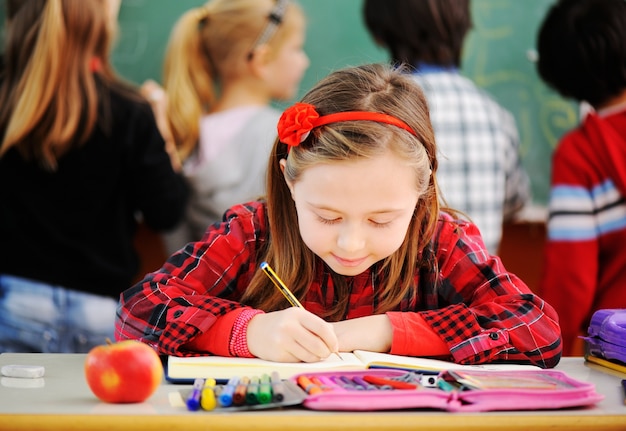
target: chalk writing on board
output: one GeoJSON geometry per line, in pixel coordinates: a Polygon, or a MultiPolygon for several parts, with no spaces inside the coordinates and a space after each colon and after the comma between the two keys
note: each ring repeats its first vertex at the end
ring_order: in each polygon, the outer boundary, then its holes
{"type": "Polygon", "coordinates": [[[472,7],[474,27],[464,51],[463,72],[491,94],[515,116],[520,134],[522,158],[524,165],[530,176],[533,189],[533,200],[539,204],[546,204],[549,187],[551,154],[560,137],[578,123],[578,111],[575,104],[564,100],[542,82],[536,71],[536,34],[540,23],[550,3],[544,0],[474,0],[472,7]]]}

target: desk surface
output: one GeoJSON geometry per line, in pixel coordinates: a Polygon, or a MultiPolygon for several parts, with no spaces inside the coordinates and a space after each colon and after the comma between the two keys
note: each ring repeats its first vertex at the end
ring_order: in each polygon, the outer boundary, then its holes
{"type": "Polygon", "coordinates": [[[16,354],[6,353],[0,355],[0,365],[15,364],[43,365],[47,370],[42,380],[18,382],[5,377],[0,380],[0,429],[24,430],[55,429],[107,430],[123,428],[154,431],[158,429],[177,430],[205,429],[234,431],[307,429],[328,431],[353,429],[362,431],[388,429],[488,430],[497,429],[533,431],[541,429],[564,430],[626,430],[626,407],[620,381],[626,375],[588,363],[579,357],[564,358],[557,368],[580,380],[595,382],[597,391],[606,397],[594,407],[550,411],[467,413],[454,413],[434,411],[362,412],[316,412],[297,407],[275,410],[228,413],[218,412],[189,412],[183,407],[176,407],[170,404],[170,394],[189,387],[165,382],[146,402],[137,404],[107,404],[99,401],[91,392],[84,377],[84,354],[16,354]]]}

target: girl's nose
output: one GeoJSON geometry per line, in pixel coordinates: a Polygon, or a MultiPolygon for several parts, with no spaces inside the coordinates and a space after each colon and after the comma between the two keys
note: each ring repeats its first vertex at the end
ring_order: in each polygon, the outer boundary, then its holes
{"type": "Polygon", "coordinates": [[[357,226],[347,225],[340,230],[337,241],[337,244],[340,249],[350,252],[357,251],[363,249],[365,245],[365,238],[360,229],[357,226]]]}

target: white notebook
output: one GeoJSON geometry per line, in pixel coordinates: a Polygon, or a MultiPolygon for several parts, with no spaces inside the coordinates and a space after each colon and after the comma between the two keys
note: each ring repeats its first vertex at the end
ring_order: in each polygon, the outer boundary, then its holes
{"type": "Polygon", "coordinates": [[[168,380],[192,380],[196,378],[214,378],[218,380],[226,380],[233,376],[244,376],[253,377],[271,373],[276,370],[283,380],[299,373],[315,371],[356,370],[362,370],[370,368],[398,368],[419,371],[434,371],[461,369],[494,370],[506,370],[539,369],[534,365],[511,364],[497,364],[461,365],[456,363],[432,359],[388,354],[359,350],[350,353],[339,353],[341,360],[335,353],[322,361],[310,363],[300,362],[296,363],[276,362],[253,358],[247,358],[212,356],[184,357],[169,356],[166,373],[168,380]]]}

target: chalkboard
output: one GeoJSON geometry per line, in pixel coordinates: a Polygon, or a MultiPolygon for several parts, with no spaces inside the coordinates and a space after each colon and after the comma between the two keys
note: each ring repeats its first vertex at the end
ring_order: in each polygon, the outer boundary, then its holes
{"type": "Polygon", "coordinates": [[[522,159],[531,179],[534,202],[539,205],[546,205],[549,191],[551,153],[563,133],[576,126],[579,120],[578,104],[564,100],[543,84],[536,71],[536,37],[539,26],[548,8],[555,0],[472,0],[473,31],[469,36],[465,47],[462,72],[488,91],[504,106],[514,114],[520,132],[522,159]]]}
{"type": "MultiPolygon", "coordinates": [[[[462,72],[493,95],[495,99],[512,112],[516,118],[521,137],[523,162],[531,178],[534,202],[539,205],[546,205],[549,186],[551,153],[560,136],[578,123],[578,109],[574,103],[562,99],[542,83],[537,74],[534,62],[537,30],[543,16],[554,0],[472,0],[472,8],[474,27],[466,42],[462,72]]],[[[312,63],[301,84],[300,96],[321,78],[333,70],[344,66],[388,60],[386,52],[375,44],[367,32],[362,17],[362,0],[298,0],[308,17],[308,28],[305,49],[312,63]]],[[[121,75],[138,84],[149,78],[161,81],[161,64],[168,36],[174,22],[185,10],[203,4],[204,0],[123,0],[119,15],[120,35],[112,56],[113,64],[121,75]]]]}

